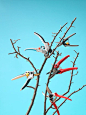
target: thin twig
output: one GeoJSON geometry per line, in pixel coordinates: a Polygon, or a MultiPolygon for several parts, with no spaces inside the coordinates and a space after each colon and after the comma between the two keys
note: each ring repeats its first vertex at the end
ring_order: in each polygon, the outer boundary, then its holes
{"type": "Polygon", "coordinates": [[[73,74],[73,76],[77,75],[78,74],[78,70],[76,74],[73,74]]]}
{"type": "Polygon", "coordinates": [[[65,41],[69,38],[76,34],[77,33],[74,33],[72,34],[66,38],[64,38],[64,42],[65,41]]]}
{"type": "Polygon", "coordinates": [[[35,88],[31,86],[26,86],[30,88],[31,88],[35,90],[35,88]]]}

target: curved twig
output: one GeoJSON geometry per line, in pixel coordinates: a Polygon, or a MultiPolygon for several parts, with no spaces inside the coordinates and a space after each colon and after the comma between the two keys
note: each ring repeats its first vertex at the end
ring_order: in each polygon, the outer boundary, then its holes
{"type": "Polygon", "coordinates": [[[26,86],[30,88],[31,88],[35,90],[35,88],[31,86],[26,86]]]}

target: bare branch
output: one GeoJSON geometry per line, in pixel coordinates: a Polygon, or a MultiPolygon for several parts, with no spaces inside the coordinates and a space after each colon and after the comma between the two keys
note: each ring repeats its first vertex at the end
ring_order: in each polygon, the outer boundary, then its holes
{"type": "Polygon", "coordinates": [[[75,53],[79,54],[75,51],[74,49],[75,53]]]}
{"type": "Polygon", "coordinates": [[[48,58],[45,57],[45,59],[42,65],[40,70],[39,71],[40,74],[48,58]]]}
{"type": "MultiPolygon", "coordinates": [[[[82,86],[82,87],[75,91],[71,93],[68,97],[68,98],[75,93],[83,89],[86,85],[86,84],[82,86]]],[[[66,102],[66,98],[58,107],[58,109],[66,102]]],[[[52,114],[54,115],[57,111],[57,110],[52,114]]]]}
{"type": "Polygon", "coordinates": [[[76,19],[75,17],[74,19],[69,27],[66,31],[63,36],[60,40],[56,47],[55,47],[51,53],[47,58],[51,58],[49,57],[53,54],[57,47],[61,46],[63,44],[61,42],[69,30],[72,26],[72,25],[76,19]]]}
{"type": "Polygon", "coordinates": [[[64,42],[65,41],[69,38],[76,34],[77,33],[74,33],[72,34],[66,38],[64,38],[64,42]]]}
{"type": "MultiPolygon", "coordinates": [[[[69,85],[67,92],[64,93],[63,96],[67,94],[70,90],[70,88],[72,83],[73,75],[73,71],[72,69],[71,76],[71,77],[69,85]]],[[[77,55],[73,63],[73,67],[74,67],[76,60],[79,54],[78,52],[77,55]]],[[[48,109],[46,110],[46,114],[51,107],[53,105],[51,104],[49,108],[48,106],[48,109]]],[[[61,98],[59,98],[54,102],[56,102],[61,98]]]]}
{"type": "MultiPolygon", "coordinates": [[[[37,76],[37,81],[36,85],[33,96],[32,101],[26,114],[27,115],[29,114],[34,103],[35,97],[36,97],[36,93],[38,88],[39,82],[39,76],[37,76]]],[[[32,66],[36,73],[37,73],[37,70],[33,64],[30,60],[31,59],[27,58],[18,52],[17,51],[15,48],[13,43],[11,39],[10,40],[12,45],[15,52],[20,56],[28,61],[32,66]]]]}
{"type": "MultiPolygon", "coordinates": [[[[56,34],[54,37],[54,38],[51,43],[51,47],[52,45],[58,34],[59,34],[61,30],[67,23],[65,23],[56,34]]],[[[55,34],[54,32],[53,34],[55,34]]]]}
{"type": "MultiPolygon", "coordinates": [[[[57,55],[56,55],[54,63],[50,72],[49,75],[46,86],[48,86],[49,82],[49,79],[51,75],[51,73],[53,69],[57,59],[59,55],[59,52],[57,52],[57,55]]],[[[47,88],[45,92],[45,93],[44,106],[44,115],[46,115],[46,100],[47,88]]],[[[52,106],[51,105],[51,107],[52,107],[52,106]]]]}
{"type": "MultiPolygon", "coordinates": [[[[70,90],[71,85],[73,77],[73,71],[72,69],[71,76],[70,83],[69,84],[68,91],[62,95],[66,95],[70,90]]],[[[79,54],[78,52],[77,55],[73,63],[73,67],[74,67],[76,60],[79,54]]]]}
{"type": "Polygon", "coordinates": [[[36,85],[33,96],[31,103],[28,110],[26,114],[27,115],[29,114],[34,103],[35,97],[36,97],[36,93],[38,88],[39,82],[39,76],[37,76],[37,81],[36,85]]]}
{"type": "Polygon", "coordinates": [[[8,55],[13,54],[18,52],[14,52],[12,53],[8,53],[8,55]]]}

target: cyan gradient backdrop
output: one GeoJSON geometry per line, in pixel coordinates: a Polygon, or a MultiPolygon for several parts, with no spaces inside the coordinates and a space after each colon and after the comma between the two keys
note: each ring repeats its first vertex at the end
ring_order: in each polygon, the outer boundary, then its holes
{"type": "MultiPolygon", "coordinates": [[[[33,94],[33,89],[29,88],[26,88],[22,91],[20,91],[21,87],[22,87],[26,80],[26,78],[24,77],[20,79],[13,81],[11,81],[11,79],[18,75],[19,75],[27,71],[33,70],[32,66],[25,60],[20,57],[18,59],[13,57],[16,55],[8,55],[8,53],[10,53],[14,51],[11,44],[10,39],[22,39],[17,42],[15,46],[19,46],[21,47],[20,51],[24,56],[29,57],[34,64],[37,69],[40,69],[42,62],[43,64],[44,57],[42,53],[31,51],[24,51],[25,48],[36,47],[43,45],[41,41],[38,37],[34,35],[34,32],[37,32],[44,37],[45,40],[51,42],[53,38],[52,36],[52,32],[56,32],[60,29],[60,25],[64,25],[68,21],[67,28],[75,17],[77,17],[76,21],[74,23],[75,28],[71,28],[67,34],[66,37],[73,33],[77,34],[70,38],[70,43],[73,44],[79,44],[79,47],[70,47],[65,48],[64,45],[57,49],[63,54],[57,59],[59,60],[65,56],[70,54],[70,56],[61,66],[62,68],[71,67],[72,65],[73,64],[69,61],[73,61],[76,54],[73,50],[75,50],[80,53],[78,58],[76,62],[76,67],[78,67],[78,71],[79,71],[78,75],[73,77],[73,83],[69,95],[72,91],[76,90],[86,84],[86,29],[86,0],[0,0],[0,55],[0,109],[0,115],[25,115],[30,105],[33,94]]],[[[86,87],[79,92],[71,96],[72,101],[66,101],[59,110],[61,115],[86,115],[86,87]]],[[[45,84],[47,81],[48,76],[46,74],[51,68],[52,67],[51,63],[53,63],[54,59],[53,57],[47,61],[46,65],[45,65],[41,74],[39,85],[41,85],[38,89],[35,101],[32,109],[30,113],[30,115],[43,115],[44,101],[44,96],[42,95],[42,91],[45,92],[45,84]]],[[[56,92],[61,95],[62,94],[67,91],[70,79],[70,72],[66,72],[66,73],[54,77],[51,81],[49,85],[49,86],[52,91],[52,92],[56,92]]],[[[66,30],[65,26],[62,31],[58,36],[55,41],[55,42],[59,42],[59,37],[63,37],[62,36],[66,30]]],[[[35,86],[36,84],[35,77],[30,83],[29,85],[35,86]]],[[[55,110],[50,110],[47,114],[48,115],[52,115],[53,111],[55,110]]],[[[60,100],[62,101],[56,103],[58,107],[59,105],[64,99],[60,100]]],[[[47,102],[47,108],[50,104],[49,99],[47,102]]],[[[55,47],[56,43],[54,43],[52,47],[53,48],[55,47]]],[[[73,72],[76,73],[76,71],[73,72]]]]}

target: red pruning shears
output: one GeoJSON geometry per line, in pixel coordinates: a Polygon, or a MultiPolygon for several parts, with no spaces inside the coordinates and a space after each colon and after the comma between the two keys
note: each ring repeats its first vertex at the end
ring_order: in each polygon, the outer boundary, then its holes
{"type": "MultiPolygon", "coordinates": [[[[52,93],[52,91],[48,88],[50,87],[46,86],[47,92],[50,94],[45,96],[48,97],[49,97],[50,102],[51,102],[57,111],[57,114],[60,115],[59,110],[57,110],[57,106],[54,101],[56,100],[53,100],[54,95],[56,97],[64,98],[68,100],[73,101],[69,98],[61,95],[59,95],[56,93],[52,93]]],[[[42,92],[44,96],[46,95],[42,92]]]]}
{"type": "MultiPolygon", "coordinates": [[[[73,70],[77,69],[75,70],[79,69],[77,67],[73,67],[69,68],[61,69],[58,70],[58,68],[59,68],[61,63],[67,59],[69,56],[70,58],[70,55],[66,55],[68,56],[63,57],[58,63],[54,65],[54,68],[52,72],[53,72],[53,73],[50,78],[51,78],[56,74],[63,74],[61,73],[68,71],[73,70]]],[[[46,73],[49,74],[51,72],[46,73]]]]}

